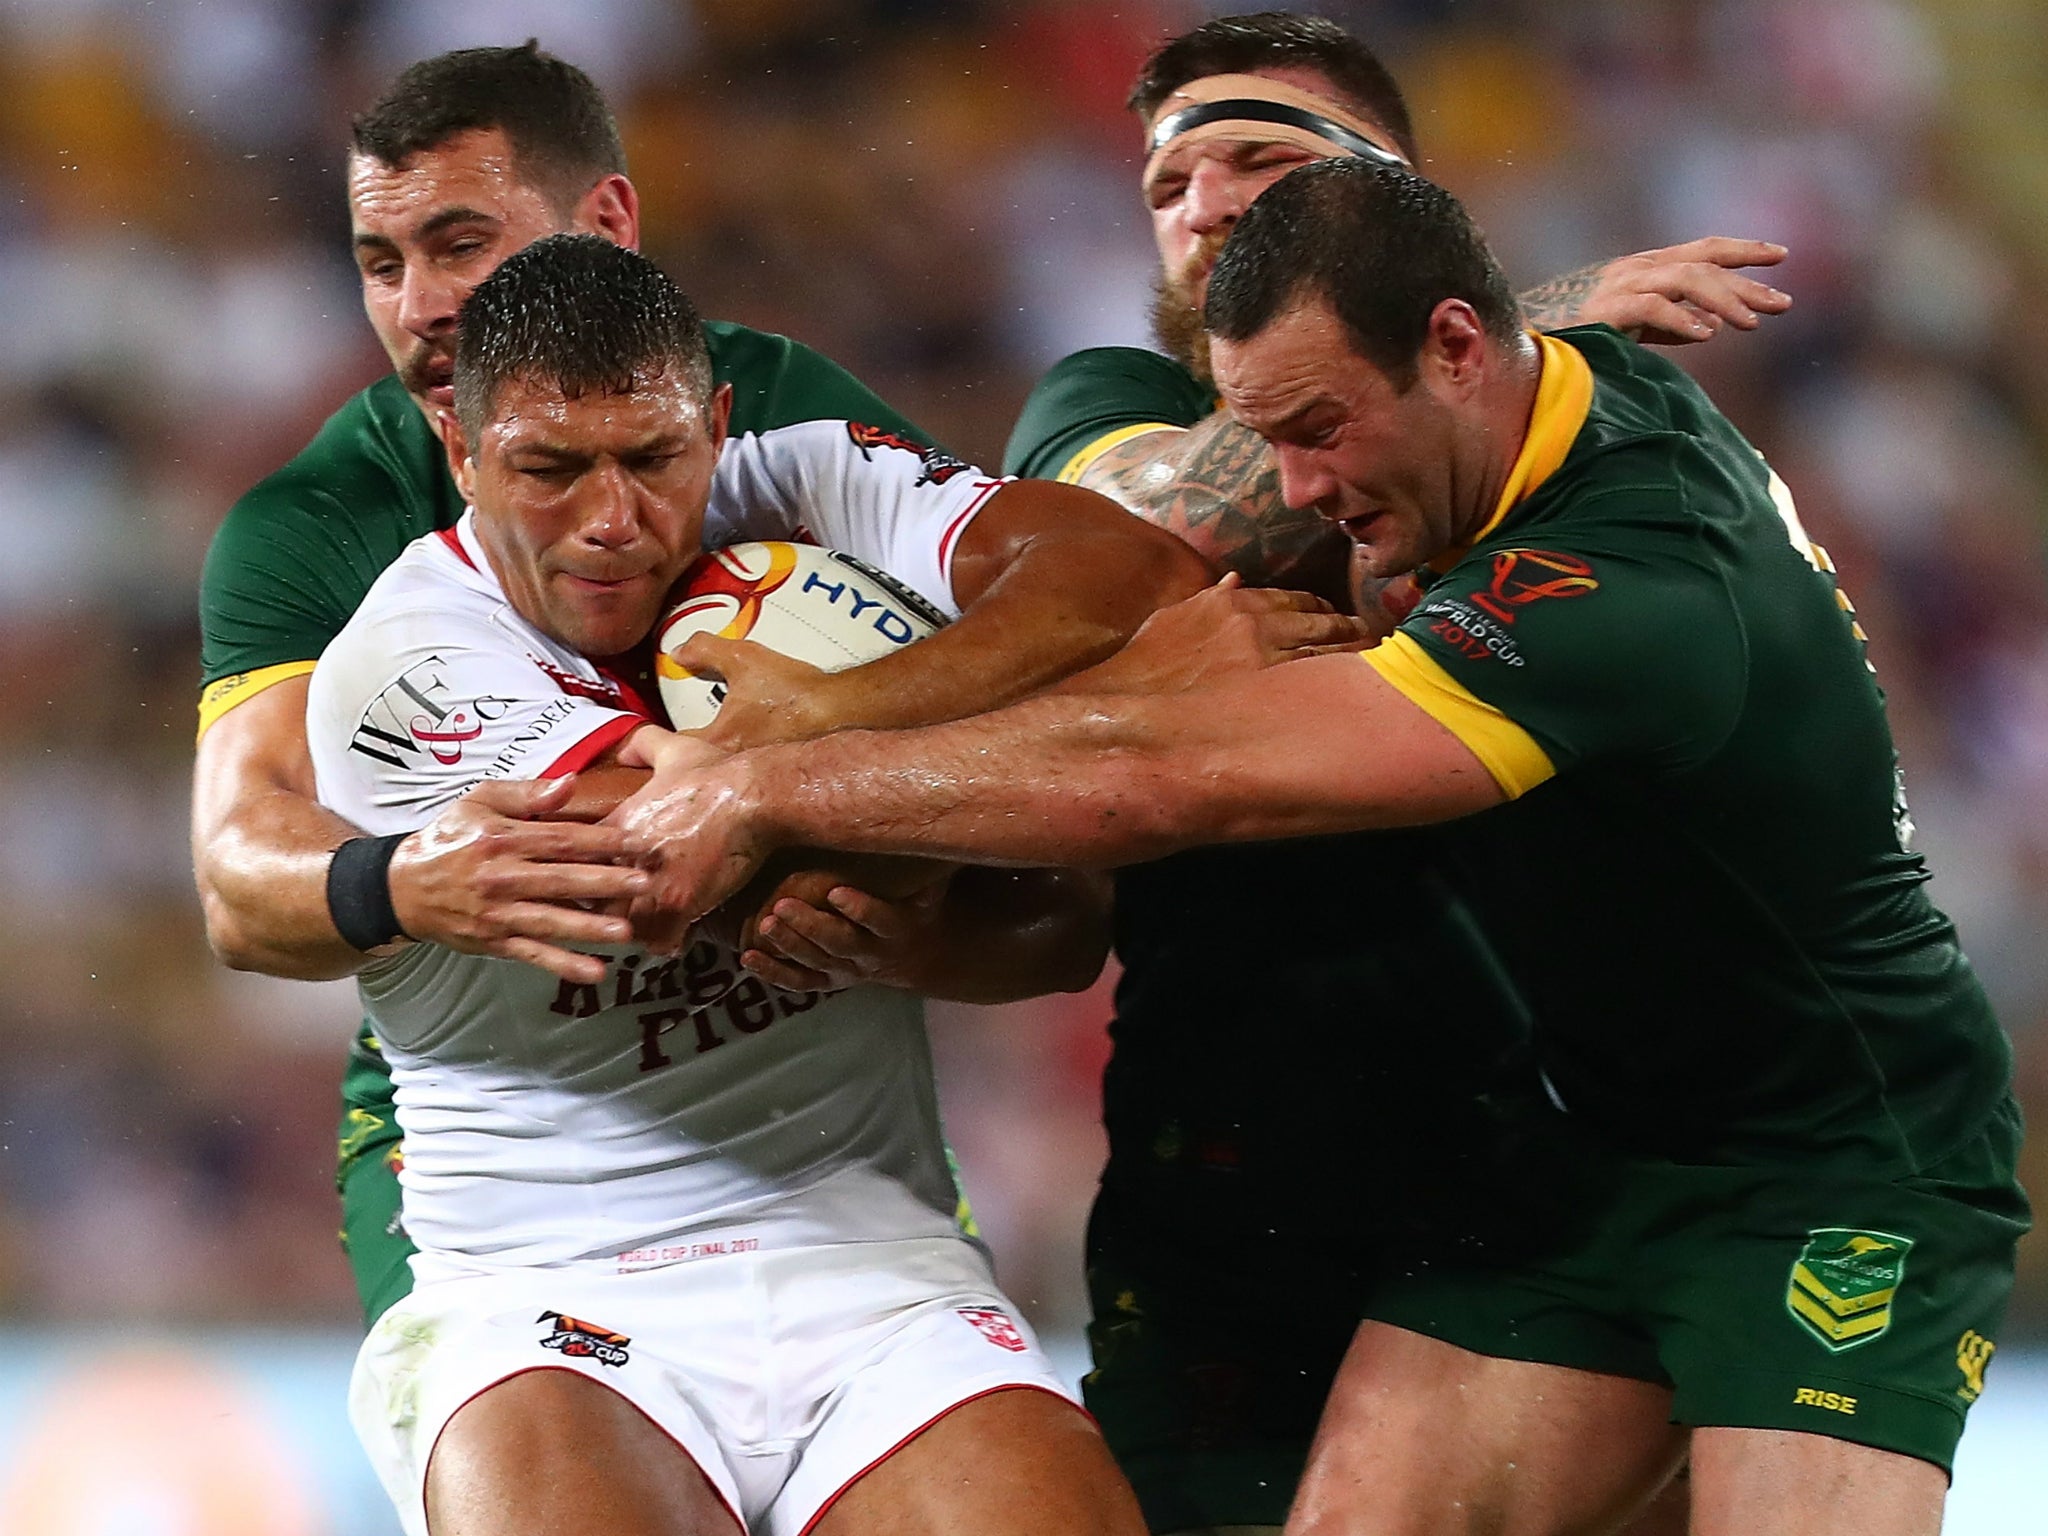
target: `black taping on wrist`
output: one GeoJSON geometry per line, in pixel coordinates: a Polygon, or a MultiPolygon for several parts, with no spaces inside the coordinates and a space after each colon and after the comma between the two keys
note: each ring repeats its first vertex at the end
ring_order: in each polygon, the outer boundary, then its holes
{"type": "Polygon", "coordinates": [[[327,872],[326,897],[330,916],[339,935],[356,950],[370,951],[406,936],[395,914],[389,887],[389,864],[397,847],[407,834],[402,833],[379,837],[358,837],[342,843],[334,852],[327,872]]]}

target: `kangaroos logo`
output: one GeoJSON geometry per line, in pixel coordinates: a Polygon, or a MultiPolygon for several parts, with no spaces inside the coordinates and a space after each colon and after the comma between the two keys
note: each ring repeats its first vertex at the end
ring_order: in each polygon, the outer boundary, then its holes
{"type": "Polygon", "coordinates": [[[1488,590],[1471,594],[1473,603],[1504,623],[1513,624],[1520,608],[1545,599],[1570,599],[1588,595],[1600,586],[1589,563],[1570,555],[1531,548],[1510,548],[1493,555],[1492,581],[1488,590]]]}
{"type": "Polygon", "coordinates": [[[865,459],[872,459],[872,449],[891,448],[913,453],[922,461],[924,468],[917,484],[942,485],[962,471],[973,466],[935,447],[919,443],[900,434],[860,423],[847,422],[848,434],[853,443],[860,448],[865,459]]]}
{"type": "Polygon", "coordinates": [[[559,1312],[545,1311],[536,1319],[537,1323],[552,1325],[553,1331],[539,1341],[542,1347],[555,1350],[570,1358],[594,1359],[607,1366],[623,1366],[628,1360],[630,1337],[559,1312]]]}
{"type": "Polygon", "coordinates": [[[1792,1266],[1785,1303],[1793,1317],[1833,1353],[1873,1341],[1889,1328],[1894,1297],[1903,1280],[1913,1239],[1869,1230],[1824,1228],[1810,1230],[1806,1244],[1792,1266]]]}

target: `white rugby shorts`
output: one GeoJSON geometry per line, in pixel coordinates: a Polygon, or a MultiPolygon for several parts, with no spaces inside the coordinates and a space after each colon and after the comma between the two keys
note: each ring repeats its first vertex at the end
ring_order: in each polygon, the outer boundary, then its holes
{"type": "Polygon", "coordinates": [[[997,1290],[983,1253],[964,1239],[937,1238],[724,1254],[624,1274],[553,1268],[426,1279],[378,1320],[359,1352],[350,1389],[351,1420],[409,1535],[426,1536],[424,1493],[428,1461],[442,1429],[464,1404],[505,1379],[539,1367],[573,1369],[622,1395],[679,1444],[703,1471],[750,1536],[799,1536],[852,1482],[951,1409],[994,1390],[1029,1386],[1075,1401],[1011,1303],[997,1290]]]}

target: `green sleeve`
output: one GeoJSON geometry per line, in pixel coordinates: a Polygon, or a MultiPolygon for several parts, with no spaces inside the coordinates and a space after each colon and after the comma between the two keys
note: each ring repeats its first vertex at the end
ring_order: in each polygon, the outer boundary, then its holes
{"type": "Polygon", "coordinates": [[[203,686],[268,667],[314,661],[348,619],[379,574],[414,538],[453,523],[462,509],[438,439],[395,378],[388,378],[355,396],[330,418],[304,451],[237,501],[217,531],[202,571],[200,592],[203,686]]]}
{"type": "Polygon", "coordinates": [[[1156,423],[1187,427],[1213,413],[1216,398],[1185,367],[1161,355],[1138,348],[1094,348],[1070,355],[1050,369],[1028,397],[1004,452],[1004,473],[1054,479],[1073,456],[1107,434],[1127,427],[1156,423]]]}
{"type": "Polygon", "coordinates": [[[1618,759],[1651,773],[1683,771],[1719,751],[1739,722],[1747,687],[1747,655],[1741,620],[1721,572],[1699,554],[1682,519],[1662,516],[1654,500],[1623,488],[1573,506],[1572,515],[1486,539],[1429,588],[1402,628],[1461,686],[1529,733],[1558,769],[1618,759]]]}
{"type": "Polygon", "coordinates": [[[732,432],[761,432],[818,419],[845,420],[885,428],[937,447],[934,437],[894,410],[845,369],[806,346],[787,337],[726,322],[706,322],[706,331],[715,378],[733,387],[732,432]]]}

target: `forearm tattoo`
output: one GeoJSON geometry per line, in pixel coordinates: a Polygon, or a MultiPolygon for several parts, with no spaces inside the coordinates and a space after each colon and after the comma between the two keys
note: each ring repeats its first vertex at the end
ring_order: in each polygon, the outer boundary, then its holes
{"type": "Polygon", "coordinates": [[[1597,285],[1604,269],[1604,264],[1593,264],[1552,279],[1520,294],[1520,303],[1529,327],[1541,330],[1557,329],[1576,323],[1589,295],[1597,285]]]}
{"type": "Polygon", "coordinates": [[[1176,535],[1220,569],[1237,571],[1248,584],[1308,590],[1348,607],[1348,539],[1313,511],[1288,509],[1281,496],[1278,470],[1262,439],[1220,411],[1183,433],[1150,433],[1113,448],[1096,459],[1080,477],[1080,484],[1110,496],[1138,515],[1176,535]]]}

